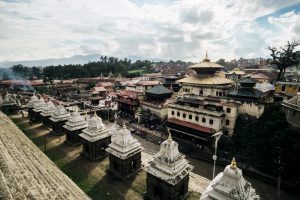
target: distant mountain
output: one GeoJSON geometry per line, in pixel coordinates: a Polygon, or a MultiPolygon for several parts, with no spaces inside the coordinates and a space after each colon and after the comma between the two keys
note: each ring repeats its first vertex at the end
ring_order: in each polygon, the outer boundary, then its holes
{"type": "Polygon", "coordinates": [[[91,55],[75,55],[71,57],[67,58],[53,59],[45,59],[37,60],[17,61],[6,61],[0,62],[0,68],[8,68],[12,66],[17,64],[21,64],[25,66],[31,67],[36,66],[44,66],[55,65],[74,64],[82,64],[94,61],[96,61],[100,60],[101,55],[99,54],[93,54],[91,55]]]}
{"type": "MultiPolygon", "coordinates": [[[[25,66],[31,67],[36,66],[47,66],[54,65],[75,64],[84,64],[89,62],[98,61],[99,61],[102,55],[98,54],[93,54],[89,55],[75,55],[71,57],[67,58],[51,59],[53,58],[47,59],[36,60],[18,61],[6,61],[0,62],[0,68],[8,68],[13,66],[14,65],[21,64],[25,66]]],[[[127,58],[134,62],[137,60],[143,60],[147,59],[147,58],[143,58],[136,56],[128,56],[127,58]]],[[[148,58],[149,59],[148,60],[156,62],[162,61],[161,59],[157,58],[148,58]]],[[[122,58],[121,58],[119,59],[124,59],[122,58]]]]}

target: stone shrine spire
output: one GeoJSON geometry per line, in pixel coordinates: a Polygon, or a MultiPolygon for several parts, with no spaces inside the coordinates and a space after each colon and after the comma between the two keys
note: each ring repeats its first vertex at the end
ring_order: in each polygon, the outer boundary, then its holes
{"type": "Polygon", "coordinates": [[[85,120],[83,116],[81,116],[81,115],[77,110],[73,112],[72,111],[71,116],[64,126],[64,128],[69,130],[71,131],[80,129],[85,128],[89,127],[88,126],[88,124],[85,120]]]}
{"type": "Polygon", "coordinates": [[[238,199],[245,200],[258,200],[260,199],[259,195],[256,194],[255,189],[253,189],[250,182],[246,181],[243,177],[242,171],[238,168],[236,163],[235,158],[233,158],[231,164],[226,167],[223,172],[219,173],[212,181],[210,184],[203,193],[200,199],[201,200],[234,200],[238,199]]]}
{"type": "Polygon", "coordinates": [[[51,100],[49,100],[43,108],[41,115],[45,117],[45,116],[49,116],[54,112],[56,108],[55,106],[51,100]]]}
{"type": "Polygon", "coordinates": [[[27,105],[28,108],[33,108],[33,107],[36,101],[37,102],[39,100],[37,96],[36,97],[35,92],[32,97],[31,96],[30,100],[27,105]]]}
{"type": "Polygon", "coordinates": [[[139,152],[143,149],[141,145],[132,135],[130,131],[131,130],[128,130],[125,124],[126,123],[123,123],[123,127],[116,133],[114,138],[113,138],[112,142],[106,150],[108,153],[112,154],[117,157],[123,159],[125,159],[133,154],[135,154],[139,152]]]}
{"type": "Polygon", "coordinates": [[[55,111],[52,114],[50,119],[54,122],[68,120],[70,117],[70,113],[65,109],[63,105],[58,105],[60,106],[57,106],[55,111]]]}
{"type": "Polygon", "coordinates": [[[176,143],[172,138],[170,133],[168,139],[161,143],[160,147],[160,151],[155,155],[154,154],[153,160],[150,161],[148,166],[146,167],[146,171],[154,176],[158,177],[159,178],[172,185],[175,185],[185,177],[193,168],[192,166],[188,164],[188,162],[185,158],[185,156],[180,153],[178,149],[178,143],[176,143]]]}
{"type": "Polygon", "coordinates": [[[97,116],[96,112],[94,115],[89,121],[88,127],[85,129],[83,131],[79,136],[91,142],[96,141],[103,138],[110,136],[111,136],[111,134],[109,130],[107,129],[103,123],[101,118],[97,116]]]}

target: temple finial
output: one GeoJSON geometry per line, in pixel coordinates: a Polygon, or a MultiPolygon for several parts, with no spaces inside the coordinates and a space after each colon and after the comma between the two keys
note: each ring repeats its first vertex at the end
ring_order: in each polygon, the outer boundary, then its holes
{"type": "Polygon", "coordinates": [[[170,141],[172,141],[172,138],[170,130],[167,132],[169,133],[168,138],[167,140],[170,141]]]}
{"type": "Polygon", "coordinates": [[[205,59],[204,57],[203,61],[208,61],[209,62],[210,61],[208,57],[207,51],[206,50],[205,59]]]}
{"type": "Polygon", "coordinates": [[[237,166],[236,161],[234,156],[231,162],[230,167],[232,169],[237,169],[237,166]]]}
{"type": "Polygon", "coordinates": [[[94,117],[97,117],[96,110],[94,113],[94,117]]]}
{"type": "Polygon", "coordinates": [[[126,125],[124,121],[123,122],[123,126],[122,124],[124,130],[125,128],[126,130],[126,125]]]}

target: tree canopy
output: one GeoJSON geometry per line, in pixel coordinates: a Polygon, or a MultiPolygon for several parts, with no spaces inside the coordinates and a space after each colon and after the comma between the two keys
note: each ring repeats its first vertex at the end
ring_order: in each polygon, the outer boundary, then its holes
{"type": "Polygon", "coordinates": [[[279,49],[275,47],[268,47],[268,48],[271,52],[272,61],[270,62],[273,64],[279,69],[279,72],[277,77],[277,81],[279,81],[283,79],[285,72],[287,67],[290,67],[299,64],[300,61],[299,56],[299,51],[295,51],[297,50],[295,49],[300,43],[295,41],[291,43],[290,44],[289,40],[285,46],[279,48],[279,49]]]}

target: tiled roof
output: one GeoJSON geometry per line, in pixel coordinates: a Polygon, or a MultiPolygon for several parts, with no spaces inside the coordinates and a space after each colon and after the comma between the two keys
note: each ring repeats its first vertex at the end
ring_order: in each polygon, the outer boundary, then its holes
{"type": "Polygon", "coordinates": [[[154,87],[149,89],[149,90],[146,91],[146,93],[159,94],[168,94],[172,93],[172,91],[162,85],[157,85],[159,86],[154,86],[154,87]]]}
{"type": "Polygon", "coordinates": [[[266,95],[262,92],[254,88],[238,88],[228,93],[229,96],[247,97],[251,97],[260,98],[266,95]]]}
{"type": "Polygon", "coordinates": [[[158,85],[159,83],[159,81],[139,81],[139,82],[135,84],[137,85],[143,86],[147,86],[158,85]]]}
{"type": "Polygon", "coordinates": [[[180,120],[174,118],[170,118],[169,120],[168,118],[168,122],[176,124],[190,128],[203,132],[211,134],[216,133],[214,132],[216,131],[211,128],[206,127],[196,124],[180,120]]]}

